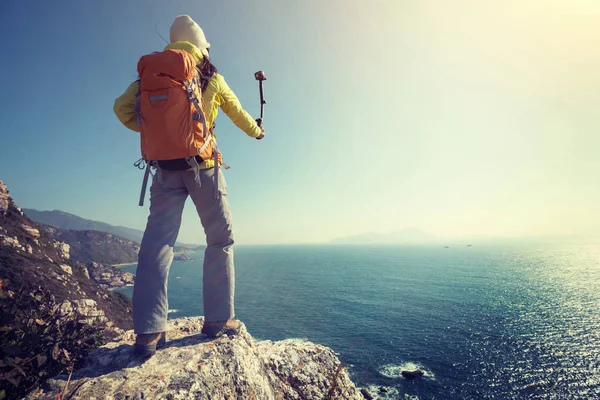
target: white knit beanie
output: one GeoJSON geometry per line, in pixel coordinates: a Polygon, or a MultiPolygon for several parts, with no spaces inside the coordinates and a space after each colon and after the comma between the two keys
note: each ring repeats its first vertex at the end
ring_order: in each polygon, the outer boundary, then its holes
{"type": "Polygon", "coordinates": [[[197,23],[192,18],[187,15],[181,15],[176,17],[171,26],[170,31],[170,39],[171,43],[179,41],[188,41],[199,48],[204,56],[208,57],[208,53],[207,49],[211,46],[207,41],[203,31],[197,23]]]}

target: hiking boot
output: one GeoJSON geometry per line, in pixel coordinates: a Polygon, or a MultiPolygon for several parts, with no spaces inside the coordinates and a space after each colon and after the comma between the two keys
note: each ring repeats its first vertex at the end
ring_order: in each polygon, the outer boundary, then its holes
{"type": "Polygon", "coordinates": [[[220,337],[224,335],[236,335],[240,333],[244,325],[242,321],[229,319],[225,321],[215,321],[205,322],[201,332],[206,335],[210,338],[216,338],[220,337]]]}
{"type": "Polygon", "coordinates": [[[144,334],[138,334],[136,337],[136,341],[134,345],[134,354],[140,356],[149,357],[155,354],[157,349],[164,347],[166,343],[166,332],[156,332],[158,333],[144,334]]]}

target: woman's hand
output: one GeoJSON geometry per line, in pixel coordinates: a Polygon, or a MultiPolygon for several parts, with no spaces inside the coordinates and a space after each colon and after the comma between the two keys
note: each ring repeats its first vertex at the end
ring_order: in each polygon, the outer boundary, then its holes
{"type": "Polygon", "coordinates": [[[255,138],[258,140],[260,140],[264,138],[265,136],[265,132],[263,127],[262,126],[258,127],[261,129],[261,134],[255,138]]]}

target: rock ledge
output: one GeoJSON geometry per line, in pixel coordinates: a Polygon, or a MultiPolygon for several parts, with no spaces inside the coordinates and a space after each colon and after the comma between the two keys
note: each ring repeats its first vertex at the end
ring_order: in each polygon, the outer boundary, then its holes
{"type": "MultiPolygon", "coordinates": [[[[239,336],[209,340],[200,333],[203,323],[203,317],[172,319],[166,348],[160,350],[149,360],[137,359],[132,355],[133,331],[128,331],[116,342],[112,342],[92,353],[86,367],[73,374],[65,398],[74,399],[241,399],[269,400],[307,399],[365,399],[349,378],[347,371],[331,349],[311,342],[293,339],[275,342],[269,341],[255,341],[245,328],[239,336]]],[[[58,394],[62,392],[68,377],[60,376],[47,382],[42,389],[31,393],[27,399],[56,399],[58,394]]]]}

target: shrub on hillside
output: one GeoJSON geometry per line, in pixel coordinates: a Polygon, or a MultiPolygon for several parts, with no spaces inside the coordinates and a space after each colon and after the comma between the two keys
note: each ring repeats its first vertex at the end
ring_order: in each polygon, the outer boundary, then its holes
{"type": "Polygon", "coordinates": [[[3,290],[0,282],[0,400],[7,398],[20,398],[50,378],[58,374],[72,371],[82,365],[90,351],[101,344],[104,328],[98,324],[90,324],[80,320],[80,316],[72,312],[68,313],[63,311],[52,294],[40,287],[33,291],[21,291],[17,293],[3,290]]]}

